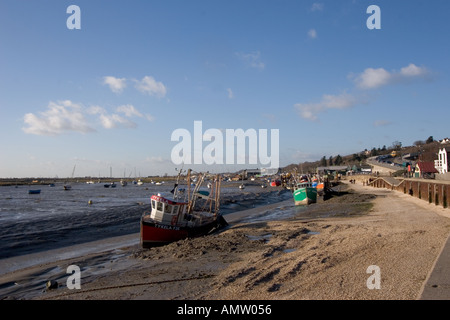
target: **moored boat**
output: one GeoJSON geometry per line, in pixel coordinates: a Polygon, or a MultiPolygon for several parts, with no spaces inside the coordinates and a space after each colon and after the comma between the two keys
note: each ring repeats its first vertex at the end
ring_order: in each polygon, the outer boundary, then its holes
{"type": "Polygon", "coordinates": [[[117,185],[113,182],[105,184],[104,183],[104,187],[107,188],[112,187],[110,188],[115,188],[116,186],[117,185]]]}
{"type": "Polygon", "coordinates": [[[144,247],[149,247],[166,244],[188,238],[202,236],[227,225],[227,223],[219,212],[220,180],[218,180],[219,185],[213,188],[207,199],[200,199],[200,196],[205,196],[206,194],[198,191],[202,180],[201,178],[199,183],[197,183],[192,191],[178,193],[178,180],[171,194],[163,194],[159,193],[151,196],[151,207],[150,211],[144,213],[141,218],[141,228],[140,232],[141,244],[144,247]],[[204,205],[197,206],[196,200],[202,200],[204,205]]]}
{"type": "Polygon", "coordinates": [[[319,181],[316,187],[318,195],[323,195],[325,185],[323,181],[319,181]]]}
{"type": "Polygon", "coordinates": [[[309,204],[317,202],[317,188],[312,186],[312,183],[308,181],[304,182],[301,182],[296,185],[293,194],[295,205],[309,205],[309,204]]]}
{"type": "Polygon", "coordinates": [[[276,187],[281,185],[281,181],[277,179],[272,181],[271,180],[270,185],[272,187],[276,187]]]}
{"type": "Polygon", "coordinates": [[[30,190],[29,189],[28,194],[40,194],[41,190],[40,189],[36,189],[34,190],[30,190]]]}

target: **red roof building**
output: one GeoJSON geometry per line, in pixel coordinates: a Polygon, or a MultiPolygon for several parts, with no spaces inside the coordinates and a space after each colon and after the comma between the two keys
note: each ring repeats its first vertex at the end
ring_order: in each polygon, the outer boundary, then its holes
{"type": "Polygon", "coordinates": [[[419,162],[416,164],[415,173],[415,177],[421,177],[419,178],[429,177],[433,176],[435,173],[438,173],[434,165],[434,162],[419,162]]]}

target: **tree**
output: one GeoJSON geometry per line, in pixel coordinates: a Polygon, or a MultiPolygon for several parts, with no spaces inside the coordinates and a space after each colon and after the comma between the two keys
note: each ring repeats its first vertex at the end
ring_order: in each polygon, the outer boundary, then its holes
{"type": "Polygon", "coordinates": [[[335,165],[341,165],[343,160],[342,161],[342,157],[338,154],[335,159],[334,162],[335,165]]]}
{"type": "Polygon", "coordinates": [[[333,164],[333,160],[331,155],[329,158],[329,163],[328,161],[329,166],[332,166],[333,164]]]}
{"type": "Polygon", "coordinates": [[[370,154],[372,156],[377,156],[378,154],[378,152],[376,148],[374,147],[373,147],[370,154]]]}
{"type": "Polygon", "coordinates": [[[402,146],[402,143],[398,141],[394,141],[392,144],[392,148],[395,150],[400,150],[402,146]]]}
{"type": "Polygon", "coordinates": [[[327,161],[325,156],[323,156],[320,161],[320,166],[326,167],[327,165],[327,161]]]}
{"type": "Polygon", "coordinates": [[[429,136],[425,143],[428,144],[433,142],[434,140],[433,136],[429,136]]]}
{"type": "Polygon", "coordinates": [[[360,162],[361,160],[361,158],[359,154],[353,154],[353,159],[351,160],[356,161],[360,162]]]}

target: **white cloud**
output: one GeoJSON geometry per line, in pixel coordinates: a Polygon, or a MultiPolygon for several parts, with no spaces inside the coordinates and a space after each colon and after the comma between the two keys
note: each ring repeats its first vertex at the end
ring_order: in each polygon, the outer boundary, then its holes
{"type": "Polygon", "coordinates": [[[163,164],[168,162],[167,160],[160,156],[156,157],[157,156],[150,156],[152,157],[147,157],[145,160],[145,162],[155,164],[163,164]]]}
{"type": "Polygon", "coordinates": [[[314,29],[310,29],[308,32],[308,36],[312,39],[318,38],[317,37],[317,31],[314,29]]]}
{"type": "Polygon", "coordinates": [[[388,120],[377,120],[374,122],[374,126],[376,127],[380,127],[387,126],[392,124],[392,122],[388,120]]]}
{"type": "Polygon", "coordinates": [[[128,117],[132,117],[135,116],[139,117],[143,117],[143,115],[132,105],[123,105],[116,108],[117,113],[118,112],[123,113],[128,117]]]}
{"type": "Polygon", "coordinates": [[[265,64],[261,61],[260,57],[260,53],[258,50],[257,52],[251,53],[236,53],[236,56],[248,66],[257,69],[262,70],[265,68],[265,64]]]}
{"type": "MultiPolygon", "coordinates": [[[[388,71],[383,68],[373,69],[375,68],[366,68],[361,74],[355,75],[348,75],[353,81],[358,89],[373,89],[393,84],[402,83],[407,83],[414,80],[427,78],[430,74],[429,70],[424,67],[419,67],[414,64],[409,64],[409,65],[400,69],[400,71],[388,71]]],[[[301,117],[308,120],[318,120],[318,114],[326,111],[329,109],[347,109],[359,104],[369,102],[364,98],[357,98],[353,95],[345,93],[340,95],[323,95],[322,100],[317,103],[299,103],[294,105],[301,117]]],[[[387,121],[376,121],[373,126],[384,126],[392,124],[387,121]]]]}
{"type": "Polygon", "coordinates": [[[357,86],[362,89],[373,89],[381,87],[387,85],[397,83],[404,83],[417,78],[422,78],[428,75],[428,70],[422,67],[418,67],[413,64],[411,64],[406,67],[401,68],[400,72],[396,71],[389,72],[383,68],[374,69],[370,68],[365,69],[362,73],[355,77],[354,81],[357,86]]]}
{"type": "MultiPolygon", "coordinates": [[[[28,126],[22,130],[28,134],[43,135],[57,135],[68,132],[77,132],[84,133],[95,132],[96,130],[88,124],[89,120],[85,117],[97,118],[97,122],[104,128],[108,129],[119,128],[136,128],[137,124],[129,119],[135,117],[146,119],[150,122],[154,120],[153,116],[149,114],[143,114],[132,105],[122,105],[115,108],[115,113],[110,113],[104,108],[100,106],[93,106],[85,108],[68,100],[64,101],[50,102],[47,111],[41,112],[39,116],[32,113],[25,114],[24,121],[28,126]]],[[[94,124],[95,122],[93,119],[91,119],[94,124]]]]}
{"type": "Polygon", "coordinates": [[[103,108],[99,106],[93,106],[89,107],[86,111],[87,113],[92,115],[106,113],[106,110],[103,108]]]}
{"type": "Polygon", "coordinates": [[[116,114],[110,114],[112,115],[104,114],[100,114],[100,120],[103,127],[107,129],[111,129],[120,127],[133,128],[137,127],[137,124],[132,121],[120,116],[116,114]]]}
{"type": "Polygon", "coordinates": [[[145,76],[141,81],[135,80],[136,84],[136,89],[143,93],[162,98],[166,95],[167,90],[163,83],[161,82],[156,81],[153,77],[149,76],[145,76]]]}
{"type": "Polygon", "coordinates": [[[356,82],[357,86],[363,89],[370,89],[375,88],[386,85],[390,82],[392,77],[389,72],[382,68],[375,69],[371,68],[367,68],[364,72],[357,77],[356,82]]]}
{"type": "Polygon", "coordinates": [[[123,105],[116,108],[116,112],[120,113],[124,113],[126,117],[130,118],[133,117],[145,118],[146,119],[149,121],[153,121],[154,119],[153,115],[147,114],[144,115],[133,106],[134,105],[123,105]]]}
{"type": "Polygon", "coordinates": [[[428,70],[425,68],[417,67],[416,65],[412,64],[411,64],[406,67],[401,68],[400,73],[403,77],[413,77],[420,76],[418,77],[424,76],[428,74],[428,70]]]}
{"type": "Polygon", "coordinates": [[[228,96],[229,99],[233,99],[234,97],[233,90],[232,92],[231,88],[227,88],[228,96]]]}
{"type": "Polygon", "coordinates": [[[90,107],[87,112],[94,115],[99,114],[99,120],[103,127],[107,129],[111,129],[120,127],[133,128],[137,127],[136,123],[128,119],[134,117],[145,118],[150,121],[153,120],[152,116],[148,114],[144,115],[140,112],[132,105],[128,104],[129,105],[121,105],[114,110],[118,113],[121,113],[125,115],[125,117],[119,115],[115,113],[109,114],[104,108],[97,106],[90,107]]]}
{"type": "Polygon", "coordinates": [[[318,11],[323,11],[324,5],[323,3],[313,3],[310,10],[313,12],[318,11]]]}
{"type": "Polygon", "coordinates": [[[112,92],[113,91],[115,93],[121,93],[126,86],[126,79],[124,78],[116,78],[112,76],[105,76],[103,79],[103,84],[105,84],[109,86],[112,92]]]}
{"type": "Polygon", "coordinates": [[[359,101],[354,96],[346,93],[339,95],[323,95],[322,99],[319,103],[295,104],[294,106],[297,110],[302,118],[309,120],[317,120],[317,115],[330,109],[345,109],[350,108],[356,105],[359,101]]]}
{"type": "Polygon", "coordinates": [[[53,136],[68,132],[75,132],[86,133],[93,132],[96,130],[89,126],[83,112],[83,108],[79,105],[74,103],[69,100],[64,101],[50,102],[46,111],[40,113],[40,116],[30,113],[25,114],[24,121],[28,126],[22,130],[26,133],[38,135],[48,135],[53,136]]]}

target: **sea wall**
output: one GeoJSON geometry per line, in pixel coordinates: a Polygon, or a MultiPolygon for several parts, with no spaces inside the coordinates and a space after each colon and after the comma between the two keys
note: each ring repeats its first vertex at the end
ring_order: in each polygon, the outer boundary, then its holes
{"type": "Polygon", "coordinates": [[[443,181],[416,179],[405,179],[383,178],[378,178],[367,184],[376,188],[384,188],[401,192],[434,204],[439,205],[445,208],[448,208],[450,204],[450,184],[443,181]]]}
{"type": "Polygon", "coordinates": [[[435,177],[436,180],[450,181],[450,172],[446,172],[448,173],[440,174],[436,174],[435,177]]]}

